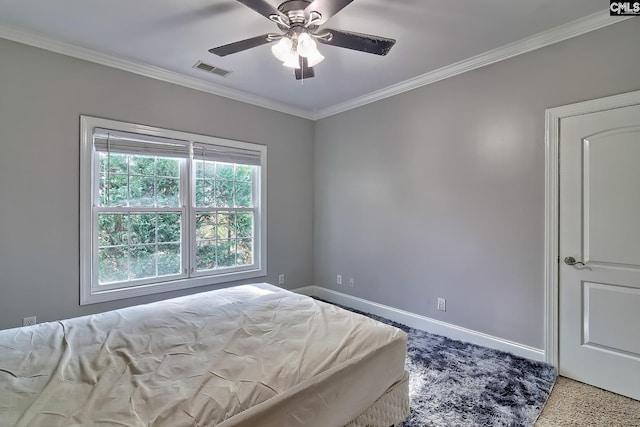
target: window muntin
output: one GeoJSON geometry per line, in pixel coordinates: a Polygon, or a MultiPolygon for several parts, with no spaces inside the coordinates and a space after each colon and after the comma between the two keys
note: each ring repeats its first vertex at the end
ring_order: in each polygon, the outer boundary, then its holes
{"type": "Polygon", "coordinates": [[[266,146],[82,116],[81,177],[81,254],[87,254],[87,248],[92,256],[81,256],[81,300],[83,304],[266,275],[266,221],[264,200],[266,192],[266,146]]]}

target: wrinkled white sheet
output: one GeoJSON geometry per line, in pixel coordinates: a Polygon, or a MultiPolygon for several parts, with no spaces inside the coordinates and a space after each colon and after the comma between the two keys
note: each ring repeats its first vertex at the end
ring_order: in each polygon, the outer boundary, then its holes
{"type": "Polygon", "coordinates": [[[407,336],[400,330],[339,308],[266,284],[241,286],[51,323],[0,331],[0,426],[60,426],[91,425],[146,426],[306,426],[330,427],[347,424],[403,376],[407,336]]]}

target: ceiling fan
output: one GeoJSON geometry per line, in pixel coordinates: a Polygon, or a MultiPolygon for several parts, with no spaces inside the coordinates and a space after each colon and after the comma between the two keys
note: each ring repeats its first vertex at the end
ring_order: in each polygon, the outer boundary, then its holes
{"type": "Polygon", "coordinates": [[[296,79],[310,78],[315,76],[313,67],[323,60],[324,56],[318,51],[315,40],[323,44],[379,55],[386,55],[395,43],[396,40],[377,36],[333,29],[319,29],[321,25],[354,0],[286,0],[276,8],[265,0],[236,0],[241,3],[276,23],[282,33],[268,33],[210,49],[208,51],[221,57],[273,42],[278,41],[272,48],[273,55],[284,63],[283,65],[294,69],[296,79]]]}

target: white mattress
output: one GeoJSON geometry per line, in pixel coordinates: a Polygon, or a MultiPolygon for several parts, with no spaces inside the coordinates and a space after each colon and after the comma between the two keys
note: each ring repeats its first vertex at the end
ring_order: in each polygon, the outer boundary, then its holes
{"type": "Polygon", "coordinates": [[[79,425],[160,426],[193,426],[198,425],[282,427],[291,426],[320,427],[341,426],[353,420],[403,376],[406,353],[406,335],[400,330],[365,317],[267,284],[241,286],[57,322],[0,331],[0,426],[64,426],[79,425]]]}

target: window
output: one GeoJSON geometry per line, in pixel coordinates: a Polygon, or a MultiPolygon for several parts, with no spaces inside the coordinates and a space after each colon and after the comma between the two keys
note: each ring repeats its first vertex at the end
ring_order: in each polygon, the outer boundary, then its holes
{"type": "Polygon", "coordinates": [[[262,276],[266,275],[266,146],[85,116],[81,116],[81,195],[80,200],[81,304],[86,304],[262,276]]]}

